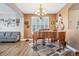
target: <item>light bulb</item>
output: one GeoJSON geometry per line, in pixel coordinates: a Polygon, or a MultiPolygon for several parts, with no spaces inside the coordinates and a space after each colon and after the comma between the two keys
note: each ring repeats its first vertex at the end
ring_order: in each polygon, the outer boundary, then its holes
{"type": "Polygon", "coordinates": [[[48,13],[45,12],[44,14],[46,15],[48,13]]]}
{"type": "Polygon", "coordinates": [[[45,14],[42,13],[41,15],[43,16],[45,14]]]}
{"type": "Polygon", "coordinates": [[[40,12],[38,9],[37,12],[40,12]]]}
{"type": "Polygon", "coordinates": [[[35,14],[38,14],[38,12],[35,12],[35,14]]]}

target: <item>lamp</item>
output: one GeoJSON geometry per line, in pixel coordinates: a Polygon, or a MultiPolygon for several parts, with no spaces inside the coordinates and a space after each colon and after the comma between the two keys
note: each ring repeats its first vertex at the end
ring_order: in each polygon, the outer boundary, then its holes
{"type": "Polygon", "coordinates": [[[37,10],[33,13],[41,18],[39,19],[42,19],[42,17],[47,15],[47,13],[43,8],[42,4],[40,4],[40,8],[39,6],[38,10],[37,10]]]}

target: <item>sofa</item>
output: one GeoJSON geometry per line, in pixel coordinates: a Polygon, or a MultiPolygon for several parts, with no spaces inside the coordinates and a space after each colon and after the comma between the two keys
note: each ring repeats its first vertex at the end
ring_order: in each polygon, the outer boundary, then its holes
{"type": "Polygon", "coordinates": [[[16,42],[20,40],[20,32],[0,32],[0,42],[16,42]]]}

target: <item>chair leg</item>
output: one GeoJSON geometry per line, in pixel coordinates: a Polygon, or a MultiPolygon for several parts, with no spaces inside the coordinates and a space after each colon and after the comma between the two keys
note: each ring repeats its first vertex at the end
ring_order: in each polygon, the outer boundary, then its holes
{"type": "Polygon", "coordinates": [[[66,47],[66,42],[64,42],[63,45],[63,51],[66,47]]]}
{"type": "Polygon", "coordinates": [[[37,39],[36,41],[36,50],[37,48],[37,39]]]}
{"type": "Polygon", "coordinates": [[[55,51],[57,51],[61,52],[61,43],[59,43],[59,48],[55,51]]]}
{"type": "Polygon", "coordinates": [[[38,51],[37,44],[37,40],[33,40],[33,47],[35,51],[38,51]]]}
{"type": "Polygon", "coordinates": [[[45,47],[45,40],[44,38],[42,43],[45,47]]]}
{"type": "Polygon", "coordinates": [[[34,46],[34,39],[33,41],[33,48],[34,46]]]}
{"type": "Polygon", "coordinates": [[[53,38],[51,38],[51,43],[53,43],[53,38]]]}
{"type": "Polygon", "coordinates": [[[48,43],[50,43],[50,38],[48,38],[48,43]]]}

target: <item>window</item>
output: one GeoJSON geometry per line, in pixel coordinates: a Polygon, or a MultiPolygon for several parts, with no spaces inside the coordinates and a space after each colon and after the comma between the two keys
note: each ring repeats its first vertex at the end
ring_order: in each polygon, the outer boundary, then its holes
{"type": "Polygon", "coordinates": [[[32,19],[31,27],[32,25],[31,29],[32,27],[32,33],[40,30],[41,29],[49,29],[49,18],[50,17],[46,16],[41,19],[37,16],[33,16],[32,19]]]}

